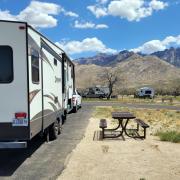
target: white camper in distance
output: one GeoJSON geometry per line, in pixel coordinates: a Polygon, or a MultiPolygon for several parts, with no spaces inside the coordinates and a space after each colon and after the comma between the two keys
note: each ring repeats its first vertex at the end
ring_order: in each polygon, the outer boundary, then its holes
{"type": "Polygon", "coordinates": [[[74,90],[74,66],[67,56],[64,51],[34,29],[25,22],[3,21],[1,19],[0,24],[0,97],[1,101],[0,106],[0,148],[22,148],[26,147],[28,141],[38,134],[43,134],[47,135],[52,139],[56,139],[61,130],[62,122],[62,118],[67,110],[66,109],[66,101],[67,94],[66,89],[66,84],[70,84],[68,100],[72,97],[70,95],[74,90]],[[67,70],[71,81],[65,80],[67,70]],[[71,67],[69,71],[67,69],[71,67]]]}
{"type": "Polygon", "coordinates": [[[150,99],[154,98],[155,94],[155,92],[153,88],[147,87],[143,87],[139,89],[138,89],[135,94],[134,96],[136,97],[143,98],[152,98],[150,99]]]}

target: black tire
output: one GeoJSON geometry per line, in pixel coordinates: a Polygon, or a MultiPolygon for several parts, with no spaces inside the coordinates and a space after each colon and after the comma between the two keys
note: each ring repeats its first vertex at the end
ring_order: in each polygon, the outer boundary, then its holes
{"type": "Polygon", "coordinates": [[[67,112],[65,111],[63,116],[62,114],[62,124],[64,124],[66,120],[67,112]]]}
{"type": "Polygon", "coordinates": [[[78,110],[78,109],[77,105],[73,107],[73,111],[75,114],[78,110]]]}
{"type": "Polygon", "coordinates": [[[49,128],[47,128],[44,133],[42,137],[44,138],[47,143],[51,140],[50,139],[49,128]]]}
{"type": "Polygon", "coordinates": [[[62,127],[63,121],[61,116],[58,120],[58,135],[62,133],[62,127]]]}
{"type": "Polygon", "coordinates": [[[45,137],[46,137],[46,142],[48,143],[50,140],[50,134],[48,130],[45,137]]]}
{"type": "Polygon", "coordinates": [[[50,126],[49,131],[49,136],[50,140],[54,140],[58,138],[59,124],[58,120],[57,120],[52,124],[54,125],[50,126]]]}

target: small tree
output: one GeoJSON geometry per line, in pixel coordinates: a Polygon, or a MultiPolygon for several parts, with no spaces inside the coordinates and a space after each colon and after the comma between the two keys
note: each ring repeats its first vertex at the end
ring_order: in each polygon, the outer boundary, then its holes
{"type": "Polygon", "coordinates": [[[103,78],[109,89],[109,93],[107,97],[107,99],[111,99],[110,98],[113,92],[113,88],[116,83],[117,83],[118,79],[117,72],[111,68],[106,68],[103,74],[103,78]]]}
{"type": "Polygon", "coordinates": [[[173,86],[175,87],[171,86],[173,87],[172,94],[174,97],[179,96],[180,94],[180,81],[177,81],[175,85],[173,86]]]}

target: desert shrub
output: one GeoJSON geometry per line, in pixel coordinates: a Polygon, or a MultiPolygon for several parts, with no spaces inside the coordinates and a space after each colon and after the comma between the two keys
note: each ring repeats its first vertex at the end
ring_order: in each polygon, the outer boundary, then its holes
{"type": "Polygon", "coordinates": [[[180,132],[174,131],[168,131],[166,132],[157,132],[157,134],[155,135],[159,136],[161,141],[167,141],[176,143],[180,143],[180,132]]]}

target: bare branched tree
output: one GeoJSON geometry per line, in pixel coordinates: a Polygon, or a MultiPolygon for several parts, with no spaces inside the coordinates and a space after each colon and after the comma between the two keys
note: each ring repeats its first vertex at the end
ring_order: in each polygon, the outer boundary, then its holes
{"type": "Polygon", "coordinates": [[[109,95],[108,93],[107,99],[111,99],[110,98],[113,92],[113,88],[116,83],[117,83],[118,79],[117,72],[111,68],[110,70],[110,68],[106,68],[104,71],[103,76],[103,78],[109,89],[109,95]]]}

